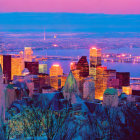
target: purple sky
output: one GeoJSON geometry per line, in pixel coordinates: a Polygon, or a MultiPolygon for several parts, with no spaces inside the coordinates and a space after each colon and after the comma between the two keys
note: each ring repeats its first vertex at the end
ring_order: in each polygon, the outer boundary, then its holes
{"type": "Polygon", "coordinates": [[[76,13],[97,13],[116,14],[140,14],[140,0],[0,0],[0,12],[65,12],[76,13]]]}

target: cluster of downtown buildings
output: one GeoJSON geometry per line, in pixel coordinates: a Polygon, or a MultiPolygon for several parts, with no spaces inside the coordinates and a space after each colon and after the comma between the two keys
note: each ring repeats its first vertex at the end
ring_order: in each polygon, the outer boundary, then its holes
{"type": "Polygon", "coordinates": [[[116,70],[108,69],[104,66],[102,66],[101,59],[101,49],[97,49],[96,47],[92,47],[90,50],[89,64],[86,56],[82,56],[78,61],[72,61],[70,65],[70,70],[69,74],[64,74],[62,67],[58,64],[53,64],[50,69],[50,74],[47,74],[47,64],[41,64],[37,61],[33,61],[37,58],[33,56],[33,50],[29,47],[25,47],[24,53],[21,51],[19,55],[0,55],[0,94],[1,98],[0,111],[5,121],[9,120],[12,118],[6,113],[10,107],[12,109],[13,103],[22,105],[23,99],[28,104],[30,104],[30,100],[34,100],[35,106],[41,104],[46,98],[46,104],[48,104],[51,109],[55,111],[62,110],[68,106],[73,107],[73,112],[82,111],[83,102],[86,107],[92,112],[95,105],[99,106],[103,106],[116,108],[124,105],[128,103],[134,103],[138,102],[137,96],[133,96],[140,92],[132,89],[130,85],[130,72],[117,72],[116,70]]]}

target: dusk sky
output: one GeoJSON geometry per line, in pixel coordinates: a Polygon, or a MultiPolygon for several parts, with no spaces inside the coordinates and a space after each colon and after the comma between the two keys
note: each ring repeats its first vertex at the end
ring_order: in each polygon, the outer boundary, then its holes
{"type": "Polygon", "coordinates": [[[115,14],[140,14],[140,0],[0,0],[0,12],[60,12],[79,13],[96,13],[115,14]]]}

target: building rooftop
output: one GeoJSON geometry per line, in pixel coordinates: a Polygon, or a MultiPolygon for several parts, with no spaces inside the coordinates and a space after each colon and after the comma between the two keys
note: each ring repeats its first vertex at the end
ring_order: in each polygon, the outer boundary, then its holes
{"type": "Polygon", "coordinates": [[[104,94],[107,95],[118,95],[118,91],[116,89],[112,88],[109,88],[105,90],[104,94]]]}

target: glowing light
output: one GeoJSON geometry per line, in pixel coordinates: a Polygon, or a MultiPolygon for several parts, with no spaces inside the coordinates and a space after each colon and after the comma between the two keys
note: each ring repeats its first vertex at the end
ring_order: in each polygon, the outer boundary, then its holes
{"type": "Polygon", "coordinates": [[[53,66],[58,67],[59,67],[59,64],[53,64],[53,66]]]}
{"type": "Polygon", "coordinates": [[[96,47],[92,47],[91,49],[98,49],[96,47]]]}
{"type": "Polygon", "coordinates": [[[73,62],[71,62],[70,65],[73,65],[73,62]]]}
{"type": "Polygon", "coordinates": [[[56,44],[53,45],[54,47],[58,47],[58,45],[56,44]]]}

